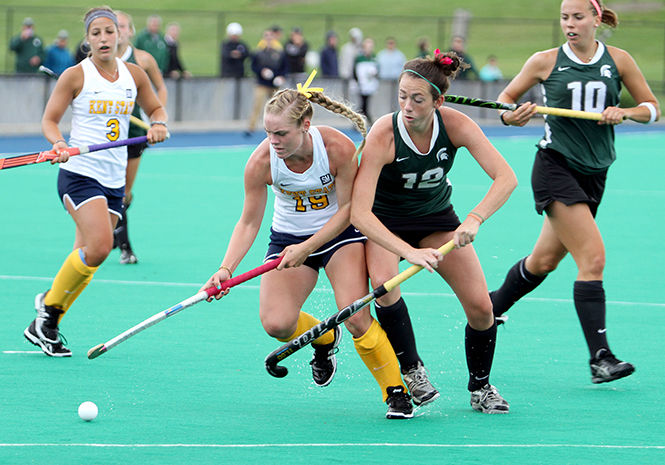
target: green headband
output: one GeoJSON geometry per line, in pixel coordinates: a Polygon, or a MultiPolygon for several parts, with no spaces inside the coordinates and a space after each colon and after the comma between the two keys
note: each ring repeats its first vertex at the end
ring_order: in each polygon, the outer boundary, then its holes
{"type": "Polygon", "coordinates": [[[412,73],[421,78],[427,82],[441,95],[443,94],[437,85],[436,85],[428,79],[419,73],[411,69],[405,69],[404,72],[408,72],[412,73]]]}

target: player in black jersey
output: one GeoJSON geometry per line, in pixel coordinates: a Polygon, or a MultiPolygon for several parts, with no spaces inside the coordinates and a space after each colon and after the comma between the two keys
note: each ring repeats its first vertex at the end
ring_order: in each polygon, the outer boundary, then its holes
{"type": "MultiPolygon", "coordinates": [[[[501,102],[514,103],[532,86],[542,83],[545,101],[548,106],[602,113],[601,122],[547,115],[544,135],[539,144],[532,175],[532,183],[537,212],[546,214],[540,235],[530,255],[521,260],[510,269],[502,286],[491,294],[495,316],[500,317],[519,299],[537,287],[569,252],[579,268],[574,288],[574,302],[590,353],[590,366],[593,383],[607,382],[627,376],[635,372],[632,364],[618,360],[610,350],[606,335],[603,276],[605,253],[603,242],[595,217],[604,191],[607,172],[615,157],[613,126],[627,119],[647,124],[660,117],[659,105],[635,61],[626,51],[606,45],[596,39],[595,32],[602,23],[616,28],[618,18],[613,11],[604,7],[601,0],[564,0],[561,4],[561,26],[567,40],[561,47],[535,53],[499,96],[501,102]],[[629,108],[618,107],[620,89],[622,83],[639,105],[629,108]]],[[[535,104],[527,103],[512,111],[500,114],[504,124],[524,126],[535,113],[535,104]]]]}
{"type": "MultiPolygon", "coordinates": [[[[437,50],[433,58],[417,58],[406,63],[399,80],[399,102],[401,111],[383,116],[376,121],[369,133],[354,186],[351,207],[352,223],[367,236],[366,255],[371,280],[374,288],[397,274],[400,256],[411,263],[439,273],[451,287],[459,299],[468,320],[465,332],[465,342],[472,407],[484,413],[508,413],[509,406],[489,380],[496,339],[496,327],[483,271],[474,249],[471,245],[482,223],[503,205],[517,184],[513,171],[475,123],[461,112],[442,106],[450,81],[464,64],[454,52],[441,53],[437,50]],[[450,201],[452,186],[447,177],[459,147],[465,147],[493,181],[489,191],[461,223],[450,201]],[[452,239],[457,247],[444,258],[436,248],[452,239]]],[[[377,300],[377,317],[390,339],[415,402],[422,404],[432,399],[422,361],[418,355],[406,305],[397,288],[377,300]]]]}

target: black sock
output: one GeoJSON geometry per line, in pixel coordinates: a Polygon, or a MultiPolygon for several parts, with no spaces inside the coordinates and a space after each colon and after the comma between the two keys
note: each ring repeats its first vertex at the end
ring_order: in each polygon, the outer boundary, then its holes
{"type": "Polygon", "coordinates": [[[527,270],[525,264],[526,256],[511,267],[507,274],[504,282],[500,288],[490,293],[490,297],[493,305],[493,312],[495,316],[500,316],[512,307],[512,305],[525,295],[533,290],[544,281],[547,275],[541,276],[534,275],[527,270]]]}
{"type": "Polygon", "coordinates": [[[468,387],[469,391],[474,391],[479,389],[489,383],[489,378],[495,350],[497,329],[496,322],[491,327],[483,331],[479,331],[472,328],[467,324],[465,330],[465,346],[468,370],[469,370],[469,382],[468,387]]]}
{"type": "Polygon", "coordinates": [[[131,204],[125,204],[123,201],[122,215],[122,219],[119,220],[114,231],[114,246],[119,247],[124,250],[130,248],[129,241],[128,233],[127,212],[128,209],[131,204]]]}
{"type": "Polygon", "coordinates": [[[407,307],[403,299],[401,297],[395,304],[383,307],[375,303],[376,314],[379,322],[386,333],[399,361],[402,372],[406,372],[411,368],[422,362],[417,352],[415,337],[412,326],[407,307]]]}
{"type": "Polygon", "coordinates": [[[595,357],[598,350],[604,348],[609,348],[606,336],[606,315],[605,294],[602,281],[575,281],[574,286],[574,301],[578,316],[590,351],[591,357],[595,357]]]}

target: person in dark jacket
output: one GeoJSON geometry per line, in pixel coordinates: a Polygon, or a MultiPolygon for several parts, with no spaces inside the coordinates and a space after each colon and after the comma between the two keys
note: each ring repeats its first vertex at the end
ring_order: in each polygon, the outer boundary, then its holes
{"type": "Polygon", "coordinates": [[[222,42],[221,51],[221,64],[220,77],[226,77],[241,78],[245,76],[245,62],[250,53],[247,44],[241,38],[243,31],[242,26],[236,22],[231,22],[226,29],[227,39],[222,42]]]}
{"type": "Polygon", "coordinates": [[[273,42],[273,34],[271,30],[266,30],[263,34],[261,43],[262,47],[257,49],[252,55],[252,60],[251,67],[256,76],[256,84],[254,92],[254,102],[251,114],[248,122],[247,135],[254,131],[263,107],[265,103],[281,85],[285,84],[285,76],[287,72],[287,66],[286,55],[282,49],[277,49],[273,42]]]}

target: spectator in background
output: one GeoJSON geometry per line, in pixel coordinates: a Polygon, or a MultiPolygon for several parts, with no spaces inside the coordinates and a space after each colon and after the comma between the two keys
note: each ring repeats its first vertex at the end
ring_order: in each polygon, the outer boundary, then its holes
{"type": "Polygon", "coordinates": [[[337,52],[338,39],[337,34],[333,31],[329,31],[326,35],[326,44],[322,49],[320,55],[320,67],[323,77],[339,77],[338,50],[337,52]]]}
{"type": "Polygon", "coordinates": [[[418,51],[416,57],[419,58],[424,58],[430,55],[430,49],[429,51],[430,46],[428,38],[423,37],[418,40],[417,45],[418,51]]]}
{"type": "Polygon", "coordinates": [[[156,60],[160,70],[164,74],[167,68],[169,59],[167,45],[165,41],[164,36],[161,31],[162,21],[161,17],[157,15],[152,15],[147,18],[146,28],[137,35],[135,42],[135,47],[139,49],[144,50],[151,54],[156,60]]]}
{"type": "Polygon", "coordinates": [[[365,38],[362,43],[362,53],[356,58],[354,74],[357,81],[361,98],[361,106],[362,112],[367,118],[370,124],[372,124],[372,119],[369,110],[369,105],[370,97],[377,91],[379,86],[378,75],[378,64],[374,52],[374,40],[370,38],[365,38]]]}
{"type": "Polygon", "coordinates": [[[384,49],[378,52],[376,59],[378,64],[379,78],[389,80],[397,80],[401,74],[403,66],[406,61],[405,55],[397,47],[396,39],[393,37],[388,37],[386,40],[384,49]]]}
{"type": "Polygon", "coordinates": [[[450,50],[456,53],[458,57],[470,66],[467,68],[461,67],[456,76],[456,80],[466,80],[471,79],[470,74],[473,74],[476,80],[479,76],[478,70],[475,67],[472,59],[466,52],[465,38],[459,36],[454,36],[452,40],[450,50]]]}
{"type": "Polygon", "coordinates": [[[17,35],[11,38],[9,49],[16,53],[15,69],[17,73],[36,73],[44,60],[45,54],[41,38],[34,33],[34,22],[31,18],[27,17],[23,20],[21,32],[17,35]]]}
{"type": "Polygon", "coordinates": [[[259,44],[264,46],[259,48],[252,54],[251,67],[256,76],[256,85],[254,91],[254,98],[252,110],[248,122],[248,128],[244,135],[249,136],[256,128],[256,124],[261,114],[264,104],[285,81],[285,77],[287,70],[286,56],[281,46],[275,39],[272,30],[269,29],[264,31],[262,38],[259,44]],[[280,48],[276,48],[279,44],[280,48]]]}
{"type": "Polygon", "coordinates": [[[84,38],[77,44],[75,53],[74,58],[76,64],[80,63],[84,59],[87,57],[90,51],[90,47],[85,38],[84,38]]]}
{"type": "Polygon", "coordinates": [[[284,51],[286,56],[287,68],[287,73],[290,75],[294,75],[294,79],[299,80],[301,75],[305,73],[305,57],[308,51],[309,46],[305,39],[301,27],[294,27],[291,32],[289,39],[284,46],[284,51]]]}
{"type": "Polygon", "coordinates": [[[272,41],[276,43],[272,45],[275,48],[280,48],[276,46],[278,43],[280,47],[282,47],[282,43],[283,31],[282,27],[276,24],[274,24],[270,29],[273,37],[272,41]]]}
{"type": "Polygon", "coordinates": [[[176,22],[172,22],[167,25],[166,32],[164,38],[167,46],[168,56],[168,62],[164,76],[175,79],[191,77],[191,73],[184,68],[184,64],[180,61],[178,48],[179,44],[178,42],[180,30],[180,25],[176,22]]]}
{"type": "Polygon", "coordinates": [[[502,73],[498,65],[497,57],[494,55],[489,55],[487,59],[487,63],[483,66],[479,72],[479,76],[480,80],[487,82],[495,82],[503,79],[502,73]]]}
{"type": "MultiPolygon", "coordinates": [[[[280,25],[276,25],[271,26],[269,30],[271,34],[270,44],[272,48],[278,50],[282,50],[283,46],[281,40],[283,31],[280,25]]],[[[267,45],[263,36],[257,45],[257,49],[263,49],[267,45]]]]}
{"type": "Polygon", "coordinates": [[[361,52],[362,48],[361,45],[363,38],[363,33],[359,28],[355,27],[349,30],[349,42],[346,43],[341,47],[339,61],[339,76],[345,79],[352,79],[354,74],[356,58],[361,52]]]}
{"type": "Polygon", "coordinates": [[[224,77],[241,78],[245,76],[245,61],[249,56],[250,53],[247,44],[241,40],[243,29],[241,25],[236,22],[228,23],[226,30],[227,38],[222,42],[221,49],[221,65],[220,76],[224,77]]]}
{"type": "Polygon", "coordinates": [[[67,30],[60,30],[53,44],[46,48],[46,57],[44,62],[44,66],[50,69],[58,76],[66,69],[74,65],[74,60],[70,52],[67,47],[69,36],[67,30]]]}

